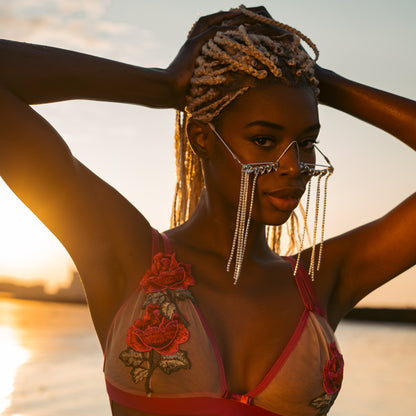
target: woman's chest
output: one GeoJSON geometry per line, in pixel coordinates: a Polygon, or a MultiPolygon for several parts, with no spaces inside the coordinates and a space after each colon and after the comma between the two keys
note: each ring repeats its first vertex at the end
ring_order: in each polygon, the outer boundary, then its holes
{"type": "Polygon", "coordinates": [[[227,384],[229,390],[241,394],[249,391],[261,381],[289,346],[291,340],[299,328],[305,312],[305,307],[296,287],[291,284],[281,286],[274,284],[267,288],[243,293],[237,289],[233,292],[227,293],[210,289],[200,289],[197,284],[193,290],[198,308],[217,348],[221,358],[227,384]]]}
{"type": "MultiPolygon", "coordinates": [[[[174,254],[159,254],[154,257],[152,267],[143,277],[140,284],[141,290],[133,295],[119,312],[112,328],[106,353],[105,371],[111,397],[129,395],[138,388],[139,393],[133,397],[140,401],[149,395],[163,397],[181,395],[203,395],[240,401],[247,399],[264,405],[286,386],[290,385],[290,392],[294,397],[304,393],[308,398],[315,398],[322,389],[322,369],[329,358],[328,345],[332,346],[332,335],[327,330],[324,318],[315,316],[312,305],[305,300],[305,287],[289,273],[277,274],[274,279],[264,279],[264,274],[253,275],[250,287],[243,281],[237,287],[221,288],[204,279],[205,275],[191,273],[191,267],[176,260],[174,254]],[[305,371],[315,376],[306,383],[299,377],[293,379],[292,374],[301,374],[305,371]]],[[[127,403],[120,399],[119,403],[127,403]]]]}

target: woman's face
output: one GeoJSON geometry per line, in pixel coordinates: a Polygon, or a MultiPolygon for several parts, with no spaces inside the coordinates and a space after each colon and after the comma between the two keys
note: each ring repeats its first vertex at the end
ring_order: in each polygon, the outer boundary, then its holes
{"type": "MultiPolygon", "coordinates": [[[[265,224],[276,225],[284,223],[298,204],[310,177],[301,171],[299,162],[315,163],[315,153],[313,145],[317,138],[320,129],[316,98],[311,88],[295,88],[277,84],[271,84],[250,89],[227,107],[213,122],[216,130],[242,163],[275,162],[291,142],[296,141],[298,145],[292,144],[280,160],[278,170],[258,177],[253,210],[253,219],[265,224]]],[[[240,175],[241,167],[213,132],[212,157],[204,163],[205,174],[208,191],[218,193],[218,197],[230,203],[234,210],[237,208],[240,185],[240,175]]]]}

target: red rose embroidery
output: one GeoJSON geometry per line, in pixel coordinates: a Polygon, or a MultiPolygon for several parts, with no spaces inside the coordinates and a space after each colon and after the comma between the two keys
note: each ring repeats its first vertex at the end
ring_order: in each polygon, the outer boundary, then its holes
{"type": "Polygon", "coordinates": [[[344,362],[342,356],[337,349],[335,342],[329,345],[329,349],[331,357],[331,359],[327,361],[326,367],[323,369],[324,377],[323,385],[326,392],[330,395],[338,393],[341,387],[343,376],[343,372],[344,362]]]}
{"type": "Polygon", "coordinates": [[[158,292],[168,289],[185,289],[195,284],[195,282],[191,274],[190,265],[178,262],[175,257],[175,254],[169,254],[159,253],[154,256],[151,269],[146,272],[141,281],[140,284],[145,293],[158,292]]]}
{"type": "Polygon", "coordinates": [[[129,327],[126,342],[132,349],[138,352],[145,352],[153,350],[162,355],[172,355],[177,353],[179,348],[179,344],[185,343],[189,337],[189,333],[182,322],[181,322],[177,313],[174,313],[170,321],[162,314],[160,305],[150,304],[146,308],[143,318],[135,321],[133,325],[129,327]]]}

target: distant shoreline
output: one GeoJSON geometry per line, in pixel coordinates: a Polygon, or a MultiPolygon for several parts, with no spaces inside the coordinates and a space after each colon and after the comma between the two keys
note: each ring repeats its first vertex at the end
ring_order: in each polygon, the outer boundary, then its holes
{"type": "Polygon", "coordinates": [[[70,304],[76,304],[87,305],[87,301],[86,301],[85,297],[73,297],[75,298],[57,296],[53,295],[49,295],[47,294],[39,296],[29,296],[7,292],[0,291],[0,299],[4,298],[8,299],[25,300],[41,302],[65,303],[70,304]]]}
{"type": "Polygon", "coordinates": [[[412,324],[416,324],[416,308],[381,308],[361,307],[357,307],[348,313],[344,318],[344,320],[364,321],[379,322],[391,322],[412,324]]]}

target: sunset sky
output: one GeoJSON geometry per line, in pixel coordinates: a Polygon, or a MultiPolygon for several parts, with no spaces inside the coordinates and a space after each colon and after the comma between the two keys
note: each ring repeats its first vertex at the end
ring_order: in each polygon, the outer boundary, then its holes
{"type": "MultiPolygon", "coordinates": [[[[238,6],[240,2],[183,0],[174,1],[147,0],[14,0],[0,2],[0,37],[67,48],[147,67],[166,67],[175,56],[193,23],[199,16],[238,6]]],[[[173,151],[174,112],[170,110],[154,110],[128,105],[74,101],[35,107],[66,140],[75,155],[90,168],[116,188],[144,213],[154,227],[162,230],[168,227],[175,175],[173,151]]],[[[414,53],[416,4],[413,0],[352,0],[278,1],[262,1],[274,18],[298,28],[316,43],[321,53],[320,64],[357,81],[414,99],[416,95],[416,58],[414,53]]],[[[414,152],[388,135],[357,120],[328,108],[320,108],[321,125],[320,147],[328,155],[336,170],[329,183],[327,236],[333,236],[382,215],[414,191],[416,168],[414,152]]],[[[72,267],[71,261],[59,243],[1,182],[0,191],[0,275],[17,277],[28,280],[42,279],[51,287],[64,283],[72,267]]],[[[414,267],[395,281],[371,295],[367,303],[416,307],[416,271],[414,267]]],[[[255,2],[245,2],[246,6],[259,5],[255,2]]]]}

